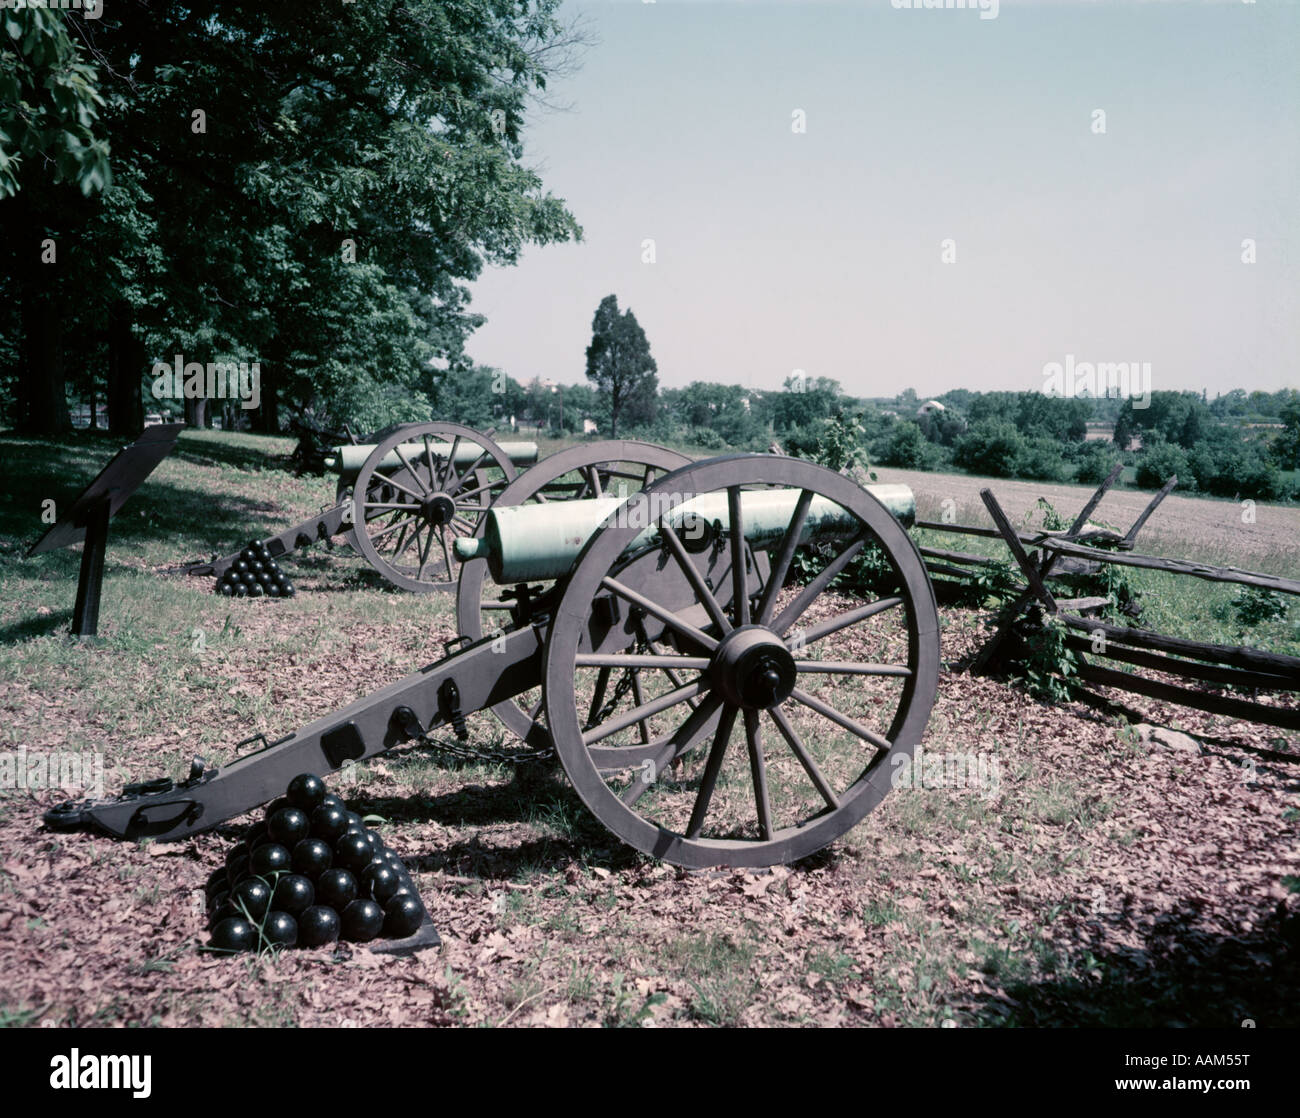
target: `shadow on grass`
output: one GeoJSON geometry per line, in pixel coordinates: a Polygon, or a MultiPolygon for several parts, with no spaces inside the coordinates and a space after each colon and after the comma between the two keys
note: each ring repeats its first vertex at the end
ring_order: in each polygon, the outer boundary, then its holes
{"type": "Polygon", "coordinates": [[[32,617],[0,628],[0,644],[6,645],[46,636],[62,631],[71,637],[72,609],[54,611],[45,615],[32,617]]]}
{"type": "Polygon", "coordinates": [[[1138,948],[1116,948],[1102,927],[1093,927],[1084,941],[1070,946],[1069,974],[1029,983],[1008,983],[1004,988],[1012,1004],[992,997],[971,1007],[982,1024],[1028,1027],[1240,1028],[1247,1019],[1260,1028],[1300,1026],[1300,914],[1262,904],[1251,931],[1231,936],[1200,928],[1198,906],[1188,902],[1160,915],[1138,948]]]}
{"type": "Polygon", "coordinates": [[[619,869],[635,865],[642,856],[618,840],[586,809],[559,770],[528,765],[516,768],[510,782],[500,785],[470,784],[446,794],[374,798],[360,795],[348,799],[349,807],[363,815],[374,814],[396,823],[438,823],[448,827],[486,826],[506,823],[535,824],[555,832],[550,836],[532,837],[513,845],[487,846],[476,836],[441,848],[404,851],[403,857],[412,872],[437,871],[492,880],[515,880],[518,876],[560,871],[575,862],[619,869]]]}

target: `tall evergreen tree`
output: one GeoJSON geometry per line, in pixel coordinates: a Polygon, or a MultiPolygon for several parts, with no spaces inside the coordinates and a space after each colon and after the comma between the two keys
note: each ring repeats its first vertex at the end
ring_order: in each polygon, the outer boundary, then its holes
{"type": "Polygon", "coordinates": [[[633,423],[650,423],[654,418],[658,388],[657,364],[651,354],[648,340],[630,308],[620,313],[616,297],[611,294],[602,299],[594,317],[592,341],[586,351],[586,375],[595,385],[604,398],[609,410],[612,438],[617,438],[619,421],[624,418],[633,423]]]}

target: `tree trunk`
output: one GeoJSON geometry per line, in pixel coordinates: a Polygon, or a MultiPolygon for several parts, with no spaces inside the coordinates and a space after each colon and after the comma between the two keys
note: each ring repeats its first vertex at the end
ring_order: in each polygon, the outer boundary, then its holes
{"type": "Polygon", "coordinates": [[[48,190],[35,197],[30,189],[24,189],[4,203],[4,235],[13,254],[21,330],[17,419],[19,429],[36,434],[57,435],[71,430],[71,417],[67,406],[60,298],[63,262],[56,255],[68,246],[64,243],[54,243],[55,260],[43,262],[48,246],[42,243],[51,235],[40,204],[58,204],[61,192],[48,190]]]}
{"type": "Polygon", "coordinates": [[[107,399],[109,430],[115,434],[136,436],[144,427],[144,412],[141,382],[146,355],[143,344],[134,334],[132,328],[133,312],[128,301],[119,299],[114,302],[109,312],[107,399]]]}
{"type": "Polygon", "coordinates": [[[184,404],[184,413],[186,422],[192,427],[205,428],[210,426],[209,401],[205,396],[194,399],[185,399],[184,404]]]}
{"type": "Polygon", "coordinates": [[[280,358],[273,350],[269,350],[267,359],[260,362],[260,405],[256,410],[247,413],[252,429],[260,433],[275,434],[280,433],[279,412],[279,392],[280,372],[282,365],[280,358]]]}

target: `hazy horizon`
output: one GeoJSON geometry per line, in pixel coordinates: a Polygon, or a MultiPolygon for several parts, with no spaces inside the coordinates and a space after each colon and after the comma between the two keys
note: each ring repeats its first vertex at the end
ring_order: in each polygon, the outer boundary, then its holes
{"type": "Polygon", "coordinates": [[[774,390],[795,371],[837,379],[852,395],[888,397],[909,386],[925,397],[952,389],[1038,389],[1045,364],[1066,360],[1150,362],[1152,389],[1268,390],[1300,384],[1297,186],[1300,179],[1300,7],[1243,3],[1000,3],[992,20],[975,10],[897,10],[886,0],[837,4],[598,0],[562,9],[585,14],[598,38],[576,73],[553,81],[547,97],[571,104],[571,111],[532,111],[525,131],[526,159],[585,227],[583,243],[528,249],[515,268],[489,269],[474,286],[473,310],[489,317],[467,346],[471,357],[520,379],[581,380],[595,306],[611,292],[645,327],[665,388],[705,379],[774,390]],[[944,239],[955,241],[956,263],[941,262],[944,239]],[[1257,263],[1241,262],[1247,238],[1255,240],[1257,263]],[[655,240],[656,263],[641,262],[647,238],[655,240]],[[806,114],[806,132],[791,130],[796,109],[806,114]],[[1105,134],[1093,133],[1096,109],[1105,111],[1105,134]]]}

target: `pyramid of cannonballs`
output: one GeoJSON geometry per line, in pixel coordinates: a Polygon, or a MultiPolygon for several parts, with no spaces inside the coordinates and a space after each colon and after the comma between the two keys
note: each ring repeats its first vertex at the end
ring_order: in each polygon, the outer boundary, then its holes
{"type": "Polygon", "coordinates": [[[278,565],[265,544],[259,540],[254,540],[241,550],[239,557],[216,582],[215,591],[227,597],[293,597],[296,591],[288,576],[278,565]]]}
{"type": "Polygon", "coordinates": [[[374,832],[313,774],[302,774],[291,780],[285,796],[270,804],[261,821],[251,824],[227,856],[224,874],[218,871],[209,885],[211,948],[228,953],[277,947],[319,947],[341,939],[361,944],[382,936],[400,940],[414,934],[425,921],[426,911],[407,868],[374,832]]]}

